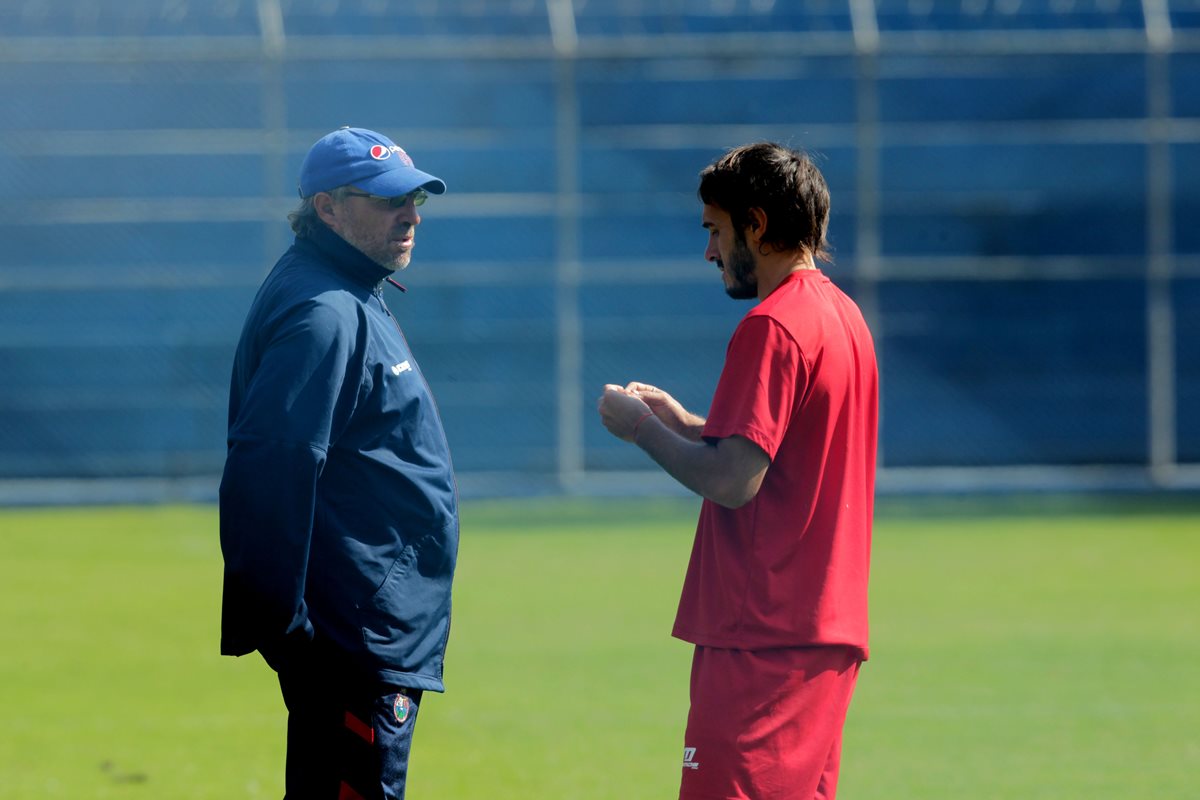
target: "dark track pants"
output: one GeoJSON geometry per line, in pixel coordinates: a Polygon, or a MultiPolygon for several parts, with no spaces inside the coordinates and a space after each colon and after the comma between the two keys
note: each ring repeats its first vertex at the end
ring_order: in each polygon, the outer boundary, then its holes
{"type": "Polygon", "coordinates": [[[332,687],[307,675],[280,674],[279,678],[288,718],[285,800],[403,800],[413,731],[422,694],[420,690],[381,689],[385,694],[366,693],[359,697],[341,687],[332,687]]]}

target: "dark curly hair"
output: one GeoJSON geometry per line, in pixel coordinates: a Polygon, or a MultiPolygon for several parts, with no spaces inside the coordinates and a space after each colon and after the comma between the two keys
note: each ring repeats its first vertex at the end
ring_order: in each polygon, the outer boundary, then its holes
{"type": "Polygon", "coordinates": [[[831,262],[826,236],[830,205],[829,190],[822,174],[807,154],[770,142],[758,142],[729,150],[701,172],[698,194],[703,203],[719,207],[728,213],[736,230],[744,230],[750,222],[749,209],[761,208],[767,216],[767,228],[762,237],[762,245],[782,252],[804,248],[815,259],[831,262]]]}

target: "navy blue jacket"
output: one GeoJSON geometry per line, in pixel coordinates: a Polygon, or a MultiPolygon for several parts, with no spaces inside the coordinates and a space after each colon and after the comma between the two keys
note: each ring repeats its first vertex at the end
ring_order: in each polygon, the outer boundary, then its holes
{"type": "Polygon", "coordinates": [[[241,656],[257,649],[275,670],[312,669],[385,685],[442,691],[443,658],[450,626],[451,588],[458,543],[457,497],[449,449],[432,395],[399,327],[381,298],[384,280],[390,273],[324,227],[311,238],[298,238],[265,279],[249,311],[235,357],[230,391],[228,453],[220,489],[220,540],[225,563],[221,653],[241,656]]]}

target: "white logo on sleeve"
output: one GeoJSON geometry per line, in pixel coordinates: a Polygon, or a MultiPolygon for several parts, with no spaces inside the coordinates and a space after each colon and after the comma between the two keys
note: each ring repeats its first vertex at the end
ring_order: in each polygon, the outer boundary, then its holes
{"type": "Polygon", "coordinates": [[[682,765],[684,769],[698,770],[700,765],[698,761],[695,760],[696,756],[697,748],[693,747],[685,747],[684,750],[683,761],[682,765]]]}
{"type": "Polygon", "coordinates": [[[393,375],[398,376],[404,372],[411,371],[412,369],[410,362],[407,360],[394,365],[390,368],[393,375]]]}

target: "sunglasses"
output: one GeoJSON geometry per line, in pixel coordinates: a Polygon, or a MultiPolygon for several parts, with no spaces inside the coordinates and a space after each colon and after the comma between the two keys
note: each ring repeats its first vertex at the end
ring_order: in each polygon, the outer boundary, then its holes
{"type": "Polygon", "coordinates": [[[388,197],[348,190],[343,191],[345,196],[366,198],[384,204],[393,209],[399,209],[405,207],[411,199],[413,206],[422,206],[428,198],[428,193],[423,189],[418,189],[408,194],[392,197],[388,197]]]}

